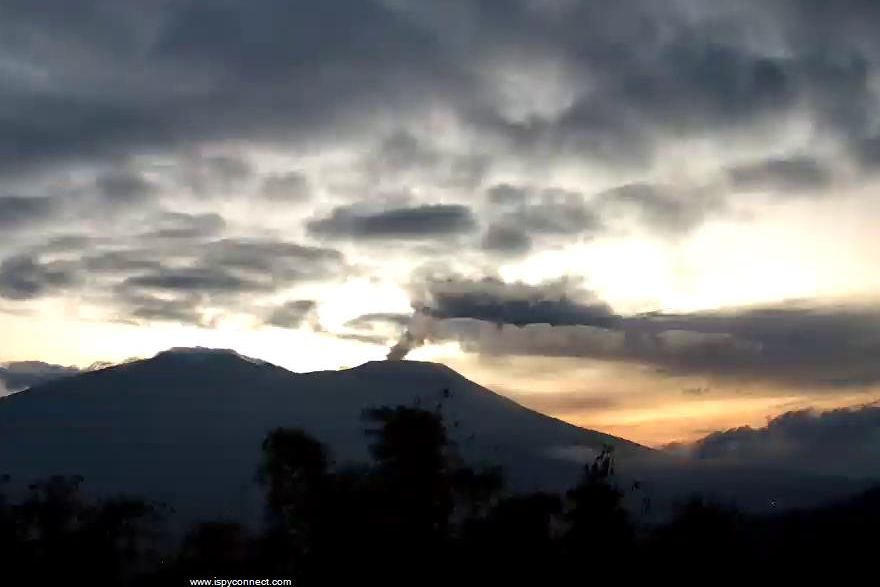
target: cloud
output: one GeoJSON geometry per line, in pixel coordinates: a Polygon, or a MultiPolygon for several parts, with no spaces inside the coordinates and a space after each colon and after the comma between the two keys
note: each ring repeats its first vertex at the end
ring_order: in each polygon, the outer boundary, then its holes
{"type": "Polygon", "coordinates": [[[853,477],[880,478],[880,407],[874,404],[822,412],[807,410],[787,412],[768,421],[767,425],[759,428],[745,427],[715,432],[691,444],[670,446],[670,450],[701,460],[786,469],[853,477]]]}
{"type": "Polygon", "coordinates": [[[222,232],[226,225],[224,218],[216,213],[191,214],[176,212],[165,212],[157,219],[152,230],[142,235],[148,238],[165,239],[185,239],[190,240],[213,236],[222,232]]]}
{"type": "Polygon", "coordinates": [[[272,175],[263,180],[261,191],[262,196],[270,201],[282,203],[300,203],[309,200],[311,196],[310,187],[307,178],[300,172],[293,171],[283,174],[272,175]]]}
{"type": "MultiPolygon", "coordinates": [[[[262,314],[253,296],[270,294],[300,283],[333,278],[347,271],[344,258],[337,250],[268,239],[221,239],[206,242],[183,253],[187,266],[175,266],[170,263],[176,259],[173,255],[166,255],[156,268],[139,256],[103,259],[111,269],[119,268],[127,276],[114,287],[115,300],[122,306],[122,318],[129,316],[141,320],[166,320],[205,325],[203,309],[208,307],[262,314]]],[[[284,316],[289,319],[292,308],[286,308],[284,316]]]]}
{"type": "Polygon", "coordinates": [[[78,368],[50,364],[38,361],[21,361],[17,362],[9,362],[0,364],[0,389],[5,388],[7,393],[13,393],[37,385],[61,378],[77,374],[81,372],[78,368]]]}
{"type": "Polygon", "coordinates": [[[463,339],[474,334],[473,321],[495,325],[499,328],[506,324],[516,325],[543,324],[550,326],[574,325],[610,326],[617,318],[605,303],[590,300],[592,294],[574,289],[568,281],[562,280],[534,286],[523,283],[508,284],[497,278],[489,277],[477,280],[452,276],[443,278],[431,278],[416,289],[415,313],[407,329],[387,357],[392,360],[402,359],[413,349],[431,339],[444,336],[436,326],[436,321],[454,321],[457,326],[467,326],[458,334],[453,334],[455,326],[444,335],[453,338],[459,336],[463,339]],[[581,301],[570,298],[572,294],[579,295],[581,301]]]}
{"type": "MultiPolygon", "coordinates": [[[[734,195],[716,193],[702,175],[727,179],[734,190],[759,190],[783,197],[827,192],[850,158],[866,170],[877,163],[875,72],[880,61],[880,44],[874,39],[880,13],[866,1],[831,7],[809,0],[770,3],[745,0],[734,9],[688,0],[664,6],[645,0],[612,3],[467,0],[462,3],[341,0],[294,7],[280,0],[177,2],[50,0],[36,7],[17,1],[0,6],[0,39],[6,39],[0,71],[0,111],[16,113],[0,120],[0,175],[12,195],[0,197],[0,227],[4,232],[0,295],[22,301],[77,286],[84,275],[92,294],[125,291],[118,301],[138,316],[190,316],[205,303],[237,308],[233,293],[269,293],[306,280],[327,279],[346,271],[344,259],[311,257],[270,235],[281,234],[363,242],[455,240],[462,263],[511,261],[547,246],[605,235],[618,219],[635,220],[635,228],[667,236],[687,235],[728,208],[734,195]],[[68,251],[44,249],[57,235],[78,231],[95,241],[73,262],[68,251]],[[271,217],[248,213],[253,198],[274,203],[271,217]],[[375,194],[406,193],[408,200],[382,206],[375,194]],[[317,217],[316,195],[335,208],[317,217]],[[295,205],[305,227],[283,214],[295,205]],[[809,149],[823,144],[823,160],[809,149]],[[169,206],[184,197],[188,207],[169,206]]],[[[679,334],[652,335],[656,323],[626,318],[626,328],[569,323],[541,327],[510,322],[549,343],[562,331],[586,344],[583,326],[591,337],[626,334],[629,346],[698,335],[710,355],[752,348],[738,334],[701,332],[707,321],[694,317],[679,334]]],[[[420,241],[419,255],[449,251],[420,241]]],[[[551,301],[528,301],[549,314],[551,301]]],[[[508,328],[504,340],[526,340],[508,328]]]]}
{"type": "Polygon", "coordinates": [[[130,287],[156,291],[176,291],[215,293],[264,291],[269,290],[268,284],[242,277],[220,268],[195,267],[182,269],[178,268],[165,268],[152,272],[131,277],[123,282],[123,287],[130,287]]]}
{"type": "MultiPolygon", "coordinates": [[[[516,227],[527,235],[559,235],[568,236],[586,234],[599,231],[602,227],[601,219],[586,203],[582,195],[578,193],[557,188],[547,188],[541,189],[525,186],[516,186],[509,184],[497,184],[486,190],[486,200],[498,209],[492,211],[497,214],[496,229],[497,237],[511,236],[497,232],[503,227],[516,227]]],[[[494,239],[488,239],[491,243],[494,239]]]]}
{"type": "Polygon", "coordinates": [[[212,238],[225,225],[218,215],[165,214],[150,232],[126,240],[70,235],[36,248],[31,254],[8,257],[0,263],[0,297],[13,300],[28,300],[63,292],[76,293],[81,299],[100,306],[109,319],[131,322],[168,321],[206,325],[205,312],[209,308],[215,317],[218,313],[241,312],[264,318],[264,298],[298,284],[333,279],[350,271],[344,257],[338,250],[267,238],[212,238]]]}
{"type": "Polygon", "coordinates": [[[58,262],[45,262],[29,256],[21,256],[8,257],[0,263],[0,297],[15,300],[27,300],[36,298],[46,294],[59,292],[75,283],[76,277],[66,264],[58,262]]]}
{"type": "Polygon", "coordinates": [[[810,195],[828,187],[832,180],[832,173],[824,164],[811,157],[800,156],[781,159],[773,159],[737,166],[728,170],[729,179],[735,189],[747,191],[768,191],[772,193],[810,195]]]}
{"type": "Polygon", "coordinates": [[[157,187],[138,173],[130,171],[114,171],[102,175],[96,179],[96,187],[104,200],[114,205],[135,205],[143,203],[151,199],[157,193],[157,187]]]}
{"type": "Polygon", "coordinates": [[[532,245],[532,238],[521,228],[516,226],[493,223],[489,226],[484,235],[482,243],[483,249],[490,252],[505,256],[520,256],[530,252],[532,245]]]}
{"type": "Polygon", "coordinates": [[[517,186],[505,183],[492,186],[486,191],[486,198],[492,204],[502,206],[512,206],[517,207],[525,204],[529,198],[529,189],[522,186],[517,186]]]}
{"type": "Polygon", "coordinates": [[[556,357],[578,357],[646,365],[673,376],[696,374],[734,380],[776,382],[811,389],[832,389],[860,387],[880,383],[880,369],[874,359],[880,351],[880,307],[869,304],[833,304],[804,301],[773,305],[679,314],[659,313],[621,315],[590,292],[579,288],[574,281],[553,281],[540,284],[506,283],[496,277],[477,280],[455,277],[429,279],[414,287],[415,313],[409,328],[395,348],[395,356],[404,356],[410,349],[430,341],[458,341],[466,351],[490,355],[526,355],[556,357]]]}
{"type": "Polygon", "coordinates": [[[37,222],[46,220],[57,207],[55,201],[48,197],[0,196],[0,229],[7,230],[13,230],[26,227],[37,222]]]}
{"type": "Polygon", "coordinates": [[[520,325],[539,323],[553,326],[574,325],[611,326],[618,319],[606,303],[590,300],[593,294],[573,288],[567,281],[553,281],[538,285],[519,283],[508,284],[496,278],[488,277],[478,280],[451,278],[433,280],[427,283],[417,304],[422,313],[437,319],[466,318],[500,324],[520,325]],[[574,294],[580,299],[572,299],[574,294]]]}
{"type": "Polygon", "coordinates": [[[295,329],[299,327],[302,323],[315,309],[317,305],[315,301],[311,300],[298,300],[287,302],[272,311],[266,319],[266,324],[283,328],[295,329]]]}
{"type": "Polygon", "coordinates": [[[663,236],[682,236],[700,225],[709,217],[723,209],[723,203],[713,192],[706,190],[695,190],[682,187],[677,192],[669,186],[661,186],[645,183],[632,183],[619,186],[605,191],[595,196],[596,205],[605,212],[605,218],[613,217],[621,214],[634,213],[640,225],[663,236]]]}
{"type": "Polygon", "coordinates": [[[128,287],[118,287],[116,293],[116,302],[121,305],[119,321],[124,322],[173,322],[203,326],[209,325],[204,316],[201,308],[204,301],[203,296],[187,292],[173,296],[162,296],[128,287]]]}
{"type": "Polygon", "coordinates": [[[476,221],[470,209],[461,205],[434,204],[408,208],[401,208],[373,213],[361,213],[348,208],[337,208],[329,217],[308,222],[308,231],[315,235],[334,238],[371,239],[422,239],[457,235],[471,232],[476,229],[476,221]]]}

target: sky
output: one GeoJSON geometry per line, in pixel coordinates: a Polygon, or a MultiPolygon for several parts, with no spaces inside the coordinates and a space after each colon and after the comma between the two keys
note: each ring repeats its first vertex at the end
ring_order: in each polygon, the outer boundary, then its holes
{"type": "Polygon", "coordinates": [[[790,411],[866,406],[880,397],[880,273],[877,269],[880,211],[880,4],[867,0],[739,0],[732,2],[625,0],[326,0],[319,2],[205,0],[5,0],[0,12],[0,362],[38,361],[82,368],[183,346],[230,348],[299,371],[342,368],[386,357],[441,361],[484,385],[553,416],[656,446],[746,425],[759,426],[790,411]]]}

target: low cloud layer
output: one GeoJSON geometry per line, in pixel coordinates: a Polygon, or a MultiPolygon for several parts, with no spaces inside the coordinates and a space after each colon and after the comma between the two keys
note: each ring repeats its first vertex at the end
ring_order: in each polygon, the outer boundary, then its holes
{"type": "Polygon", "coordinates": [[[772,419],[762,428],[745,427],[716,432],[690,445],[671,445],[668,450],[699,460],[795,470],[852,477],[880,478],[880,408],[876,404],[860,407],[818,412],[807,410],[788,412],[772,419]]]}
{"type": "Polygon", "coordinates": [[[75,367],[67,367],[36,361],[20,361],[16,362],[0,363],[0,397],[6,393],[12,393],[60,378],[78,374],[82,371],[75,367]]]}

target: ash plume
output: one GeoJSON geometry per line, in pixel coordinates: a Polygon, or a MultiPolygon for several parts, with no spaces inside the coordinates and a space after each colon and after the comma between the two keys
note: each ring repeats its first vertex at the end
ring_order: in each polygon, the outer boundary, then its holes
{"type": "Polygon", "coordinates": [[[416,310],[407,327],[396,344],[392,346],[387,355],[386,360],[392,361],[403,360],[413,350],[425,344],[428,338],[432,328],[433,319],[419,310],[416,310]]]}

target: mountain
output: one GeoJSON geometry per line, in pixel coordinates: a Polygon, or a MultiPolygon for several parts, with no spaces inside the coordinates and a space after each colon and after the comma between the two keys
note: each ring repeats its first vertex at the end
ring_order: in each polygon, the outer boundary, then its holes
{"type": "Polygon", "coordinates": [[[564,456],[570,451],[596,453],[605,445],[613,445],[621,458],[646,458],[654,451],[629,441],[573,426],[523,407],[480,386],[443,365],[411,361],[369,362],[353,369],[300,374],[229,351],[209,349],[171,349],[152,358],[64,378],[0,399],[0,472],[26,483],[55,474],[80,474],[86,479],[86,487],[102,493],[135,493],[155,498],[195,517],[260,517],[260,493],[254,479],[259,462],[261,442],[268,431],[277,426],[300,427],[329,445],[338,463],[355,462],[368,458],[361,415],[365,408],[387,405],[419,405],[433,410],[439,403],[459,449],[469,461],[503,465],[513,486],[520,488],[562,487],[573,482],[582,463],[564,456]]]}
{"type": "Polygon", "coordinates": [[[299,374],[225,349],[171,349],[152,358],[70,376],[0,398],[0,474],[8,473],[19,486],[54,474],[83,475],[87,488],[98,494],[136,494],[167,503],[188,520],[219,517],[259,521],[263,499],[256,478],[261,443],[268,431],[279,426],[302,428],[329,446],[338,464],[355,463],[368,458],[361,414],[366,407],[408,405],[442,410],[459,451],[472,463],[501,464],[513,489],[562,489],[571,485],[584,464],[604,446],[612,446],[624,479],[640,478],[655,504],[668,503],[688,492],[705,491],[761,507],[778,502],[801,506],[854,489],[847,480],[688,463],[618,437],[577,427],[526,408],[471,381],[441,364],[409,361],[368,362],[352,369],[299,374]]]}

